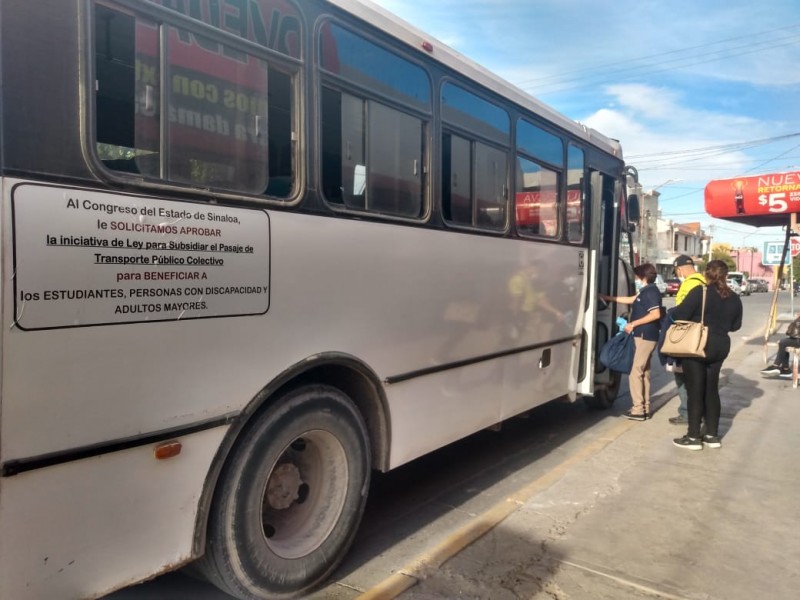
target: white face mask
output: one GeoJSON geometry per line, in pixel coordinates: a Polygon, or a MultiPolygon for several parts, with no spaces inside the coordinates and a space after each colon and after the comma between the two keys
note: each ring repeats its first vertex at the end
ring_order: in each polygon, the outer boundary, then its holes
{"type": "Polygon", "coordinates": [[[637,292],[641,290],[643,286],[643,285],[642,281],[637,279],[635,282],[635,288],[637,292]]]}
{"type": "Polygon", "coordinates": [[[681,283],[683,283],[684,282],[686,278],[681,276],[679,277],[678,278],[681,283]]]}

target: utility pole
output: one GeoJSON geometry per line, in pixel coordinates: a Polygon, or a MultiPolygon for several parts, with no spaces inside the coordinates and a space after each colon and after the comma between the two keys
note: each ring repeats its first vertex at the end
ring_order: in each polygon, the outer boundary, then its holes
{"type": "Polygon", "coordinates": [[[712,223],[709,227],[709,238],[708,255],[708,259],[706,264],[712,260],[713,235],[715,226],[712,223]]]}

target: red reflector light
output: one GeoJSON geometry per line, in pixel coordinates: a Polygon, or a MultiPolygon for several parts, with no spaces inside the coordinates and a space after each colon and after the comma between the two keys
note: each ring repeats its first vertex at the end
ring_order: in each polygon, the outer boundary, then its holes
{"type": "Polygon", "coordinates": [[[433,51],[433,46],[430,42],[426,41],[422,42],[421,47],[426,51],[430,53],[434,52],[433,51]]]}
{"type": "Polygon", "coordinates": [[[181,441],[173,440],[159,445],[154,448],[154,457],[158,460],[168,459],[176,456],[181,453],[182,447],[181,441]]]}

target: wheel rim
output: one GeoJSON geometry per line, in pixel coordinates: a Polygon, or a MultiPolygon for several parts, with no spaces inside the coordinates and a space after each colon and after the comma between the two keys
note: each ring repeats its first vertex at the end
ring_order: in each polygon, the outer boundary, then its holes
{"type": "Polygon", "coordinates": [[[332,433],[321,430],[312,430],[299,435],[285,448],[273,467],[265,485],[262,500],[261,528],[267,545],[276,554],[285,559],[293,559],[308,555],[320,546],[329,536],[340,517],[346,498],[349,477],[346,454],[342,445],[332,433]]]}

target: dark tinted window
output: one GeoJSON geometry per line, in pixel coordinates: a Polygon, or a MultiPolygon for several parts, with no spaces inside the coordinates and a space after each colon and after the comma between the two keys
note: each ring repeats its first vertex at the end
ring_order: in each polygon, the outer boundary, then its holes
{"type": "Polygon", "coordinates": [[[376,93],[392,97],[404,103],[410,104],[417,108],[428,110],[430,106],[431,91],[429,81],[425,71],[420,67],[385,49],[343,28],[331,23],[326,23],[321,30],[321,64],[325,70],[376,93]]]}
{"type": "Polygon", "coordinates": [[[567,192],[566,214],[567,236],[568,241],[574,243],[582,243],[584,235],[584,225],[586,213],[586,198],[584,182],[584,150],[569,144],[568,149],[567,192]]]}
{"type": "Polygon", "coordinates": [[[517,146],[518,150],[534,158],[539,159],[558,167],[563,167],[563,141],[558,137],[526,121],[522,120],[518,122],[517,133],[517,146]]]}
{"type": "Polygon", "coordinates": [[[322,118],[322,163],[323,191],[328,201],[349,208],[406,217],[420,217],[423,212],[423,154],[424,124],[419,118],[376,101],[323,87],[322,118]]]}
{"type": "Polygon", "coordinates": [[[510,119],[505,110],[451,83],[445,83],[442,88],[442,116],[443,120],[479,134],[485,137],[508,144],[510,136],[510,119]]]}
{"type": "Polygon", "coordinates": [[[454,134],[444,133],[443,138],[442,161],[442,206],[444,218],[452,224],[498,230],[502,230],[506,227],[507,185],[507,152],[476,141],[470,141],[454,134]]]}

